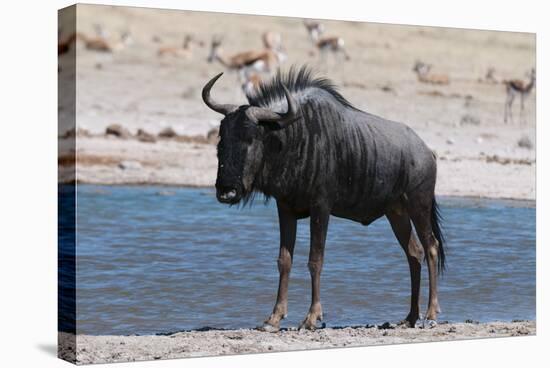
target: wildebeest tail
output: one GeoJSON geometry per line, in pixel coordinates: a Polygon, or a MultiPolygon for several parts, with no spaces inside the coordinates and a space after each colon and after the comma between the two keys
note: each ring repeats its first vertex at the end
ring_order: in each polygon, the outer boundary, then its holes
{"type": "Polygon", "coordinates": [[[431,221],[432,229],[433,233],[439,244],[438,253],[438,271],[440,275],[445,269],[445,256],[444,247],[445,239],[443,234],[441,225],[442,221],[441,213],[439,207],[435,198],[434,197],[432,204],[432,212],[431,221]]]}

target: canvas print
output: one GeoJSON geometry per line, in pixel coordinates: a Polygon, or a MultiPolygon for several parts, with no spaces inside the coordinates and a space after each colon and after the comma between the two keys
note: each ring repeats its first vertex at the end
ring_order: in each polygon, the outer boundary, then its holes
{"type": "Polygon", "coordinates": [[[131,361],[531,335],[536,333],[535,173],[536,169],[536,34],[448,28],[79,4],[59,10],[58,73],[59,87],[58,184],[59,263],[59,357],[77,364],[131,361]]]}

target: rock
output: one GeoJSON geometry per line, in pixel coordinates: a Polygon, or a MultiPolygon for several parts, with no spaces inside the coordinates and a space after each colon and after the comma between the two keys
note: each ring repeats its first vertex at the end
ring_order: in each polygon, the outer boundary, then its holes
{"type": "Polygon", "coordinates": [[[142,168],[142,166],[140,162],[136,161],[123,161],[118,164],[118,166],[119,168],[125,170],[137,170],[142,168]]]}
{"type": "Polygon", "coordinates": [[[385,329],[383,330],[390,329],[394,329],[395,327],[395,325],[388,323],[390,322],[386,322],[382,324],[383,325],[378,326],[378,329],[385,329]]]}
{"type": "Polygon", "coordinates": [[[528,136],[523,136],[518,140],[517,145],[521,148],[525,148],[530,150],[533,149],[533,144],[531,140],[528,136]]]}
{"type": "Polygon", "coordinates": [[[155,143],[156,141],[156,137],[153,135],[147,132],[142,129],[138,129],[136,136],[137,137],[139,141],[144,142],[151,143],[155,143]]]}
{"type": "Polygon", "coordinates": [[[469,114],[466,114],[461,117],[460,123],[461,127],[463,125],[470,125],[479,126],[481,123],[480,119],[474,116],[469,114]]]}
{"type": "Polygon", "coordinates": [[[159,137],[164,138],[173,138],[178,136],[178,135],[174,130],[173,128],[169,127],[167,127],[159,132],[158,135],[159,137]]]}
{"type": "Polygon", "coordinates": [[[447,144],[452,145],[455,143],[454,139],[450,138],[449,137],[446,141],[447,144]]]}
{"type": "Polygon", "coordinates": [[[131,135],[129,131],[125,128],[118,124],[114,124],[110,125],[106,128],[105,135],[109,136],[110,135],[123,139],[128,139],[131,135]]]}
{"type": "Polygon", "coordinates": [[[215,127],[217,128],[212,128],[212,129],[208,131],[206,138],[207,138],[207,142],[213,144],[217,144],[219,139],[218,135],[219,133],[219,128],[215,127]]]}

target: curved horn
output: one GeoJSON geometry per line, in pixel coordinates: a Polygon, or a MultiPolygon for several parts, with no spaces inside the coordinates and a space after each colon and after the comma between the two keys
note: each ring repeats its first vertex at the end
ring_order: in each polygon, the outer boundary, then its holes
{"type": "Polygon", "coordinates": [[[210,108],[215,111],[224,115],[227,115],[235,110],[239,107],[237,105],[227,104],[218,104],[212,99],[210,95],[210,91],[215,82],[223,75],[223,72],[217,75],[210,80],[203,88],[202,93],[202,98],[205,104],[210,108]]]}
{"type": "Polygon", "coordinates": [[[247,109],[246,113],[249,119],[257,123],[266,122],[277,122],[281,130],[297,120],[301,117],[298,113],[298,105],[296,101],[289,91],[286,86],[283,85],[282,87],[284,91],[288,107],[286,114],[280,114],[266,108],[262,108],[253,106],[247,109]]]}

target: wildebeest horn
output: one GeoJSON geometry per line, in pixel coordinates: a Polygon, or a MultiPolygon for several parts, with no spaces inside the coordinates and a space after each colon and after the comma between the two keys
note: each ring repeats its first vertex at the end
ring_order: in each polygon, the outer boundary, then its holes
{"type": "Polygon", "coordinates": [[[227,104],[219,104],[212,100],[210,95],[210,91],[215,82],[223,75],[223,72],[217,75],[210,80],[203,88],[202,93],[202,98],[206,105],[215,111],[224,115],[227,115],[235,110],[239,107],[237,105],[227,104]]]}
{"type": "Polygon", "coordinates": [[[284,91],[287,102],[288,108],[287,112],[284,114],[277,113],[269,109],[253,106],[247,109],[246,112],[247,116],[253,121],[258,123],[265,122],[277,122],[280,129],[284,128],[300,118],[298,114],[298,106],[296,101],[287,88],[283,86],[284,91]]]}

